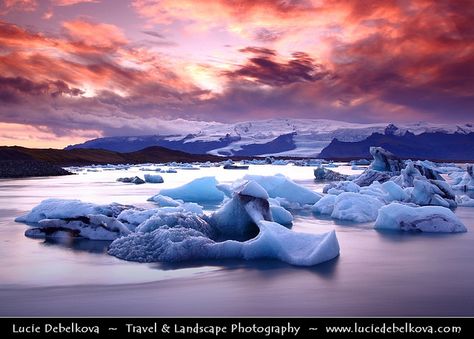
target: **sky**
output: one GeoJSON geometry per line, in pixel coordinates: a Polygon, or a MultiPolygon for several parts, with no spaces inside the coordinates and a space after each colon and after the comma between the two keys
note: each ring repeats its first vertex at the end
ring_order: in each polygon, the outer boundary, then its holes
{"type": "Polygon", "coordinates": [[[206,121],[231,122],[278,118],[320,118],[362,123],[423,121],[449,123],[473,123],[474,103],[474,8],[472,0],[122,0],[0,0],[0,145],[21,145],[31,147],[60,147],[103,136],[165,134],[170,123],[162,121],[178,119],[206,121]]]}

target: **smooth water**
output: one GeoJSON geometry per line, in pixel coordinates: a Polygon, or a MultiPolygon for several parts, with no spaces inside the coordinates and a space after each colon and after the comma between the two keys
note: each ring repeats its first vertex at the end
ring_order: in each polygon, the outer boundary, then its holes
{"type": "MultiPolygon", "coordinates": [[[[374,231],[371,223],[365,224],[338,223],[328,218],[317,218],[309,212],[301,212],[296,215],[293,230],[300,232],[319,233],[335,229],[341,246],[341,255],[332,261],[309,268],[301,268],[270,260],[196,262],[176,264],[144,264],[122,261],[105,253],[109,242],[80,240],[64,242],[29,239],[24,236],[26,225],[13,222],[14,218],[25,213],[46,198],[74,198],[97,203],[116,202],[151,208],[156,206],[145,200],[163,188],[178,186],[199,177],[211,175],[221,182],[231,182],[247,173],[268,175],[283,173],[297,182],[320,192],[324,186],[313,181],[313,168],[309,167],[261,165],[251,166],[249,170],[224,170],[220,168],[202,168],[198,170],[180,170],[176,173],[161,173],[166,183],[137,185],[115,182],[118,177],[138,175],[143,177],[144,172],[135,167],[125,171],[81,172],[75,176],[5,180],[0,180],[0,315],[167,315],[172,316],[195,315],[242,315],[331,316],[397,315],[474,315],[474,208],[458,208],[456,212],[468,229],[468,233],[458,234],[390,233],[374,231]]],[[[350,167],[338,167],[338,171],[351,173],[350,167]]],[[[208,213],[217,207],[206,206],[208,213]]]]}

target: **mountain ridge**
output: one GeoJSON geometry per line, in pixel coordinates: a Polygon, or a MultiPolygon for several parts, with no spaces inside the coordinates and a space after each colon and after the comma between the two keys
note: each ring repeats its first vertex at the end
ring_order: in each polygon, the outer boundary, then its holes
{"type": "Polygon", "coordinates": [[[398,135],[403,135],[408,132],[417,135],[424,133],[435,133],[452,134],[457,133],[466,134],[474,132],[474,127],[470,124],[438,124],[422,122],[405,124],[379,123],[366,124],[335,121],[324,119],[270,119],[228,124],[197,124],[193,130],[190,122],[183,123],[185,129],[182,134],[176,133],[165,135],[124,136],[99,138],[90,140],[81,144],[71,145],[65,149],[88,148],[104,149],[119,152],[130,152],[153,146],[159,146],[179,151],[183,151],[194,154],[206,154],[230,156],[270,156],[293,157],[316,157],[335,139],[345,142],[360,142],[374,133],[398,135]]]}

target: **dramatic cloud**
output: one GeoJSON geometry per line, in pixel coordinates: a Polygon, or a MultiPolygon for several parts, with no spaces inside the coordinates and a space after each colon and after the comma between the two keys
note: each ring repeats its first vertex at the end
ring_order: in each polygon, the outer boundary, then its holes
{"type": "Polygon", "coordinates": [[[89,129],[93,135],[110,135],[159,133],[163,119],[179,118],[230,121],[279,117],[325,118],[365,122],[422,120],[452,122],[471,122],[474,104],[474,8],[469,0],[360,1],[356,0],[239,0],[135,0],[125,4],[109,0],[51,0],[42,2],[31,0],[5,0],[0,7],[0,123],[43,126],[42,135],[85,137],[89,129]]]}
{"type": "Polygon", "coordinates": [[[223,73],[231,78],[242,78],[247,79],[271,86],[282,86],[297,82],[308,81],[313,81],[320,80],[330,75],[325,69],[323,65],[317,64],[314,61],[309,55],[303,52],[297,52],[293,53],[291,59],[285,62],[278,62],[275,58],[276,52],[268,49],[253,47],[248,47],[240,51],[255,53],[256,55],[250,58],[247,63],[236,70],[223,73]]]}

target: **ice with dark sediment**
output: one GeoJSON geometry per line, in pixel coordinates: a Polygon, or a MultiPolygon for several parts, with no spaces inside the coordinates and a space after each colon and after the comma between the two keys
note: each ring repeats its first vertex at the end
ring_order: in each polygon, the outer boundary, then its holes
{"type": "Polygon", "coordinates": [[[451,233],[466,232],[466,227],[454,213],[448,208],[437,206],[426,206],[422,207],[416,206],[411,206],[394,202],[380,209],[374,228],[379,229],[405,231],[438,232],[436,233],[451,233]]]}

